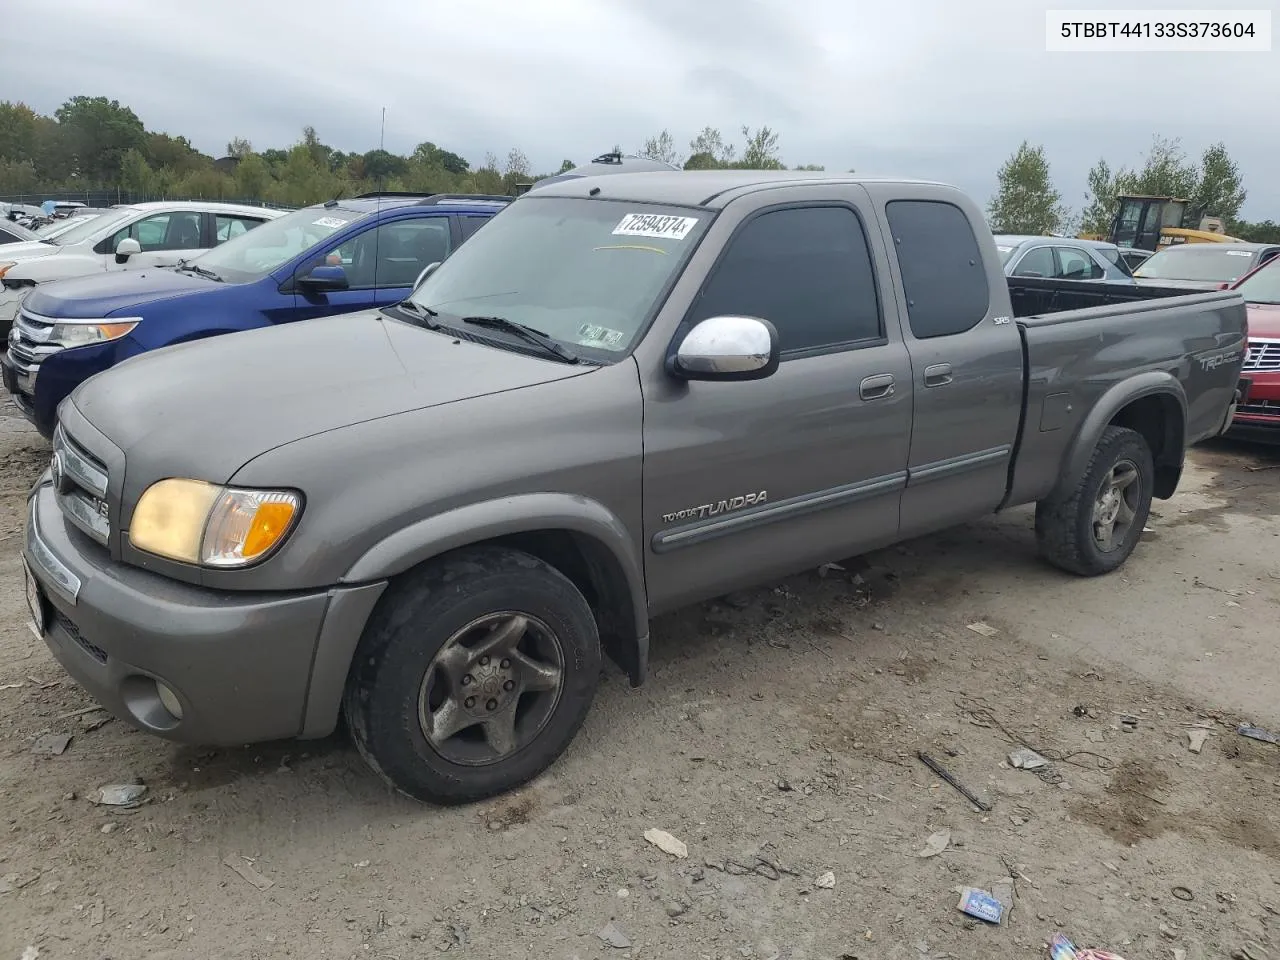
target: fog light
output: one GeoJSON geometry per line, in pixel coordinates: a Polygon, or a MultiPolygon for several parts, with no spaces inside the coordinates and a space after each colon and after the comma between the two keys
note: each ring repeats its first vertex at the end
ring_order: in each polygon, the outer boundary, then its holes
{"type": "Polygon", "coordinates": [[[180,720],[183,718],[183,712],[181,704],[177,696],[172,689],[162,682],[157,680],[155,685],[160,702],[174,717],[180,720]]]}

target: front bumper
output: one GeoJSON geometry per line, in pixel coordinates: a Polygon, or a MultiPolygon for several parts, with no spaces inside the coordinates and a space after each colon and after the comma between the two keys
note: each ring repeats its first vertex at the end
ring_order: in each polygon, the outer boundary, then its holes
{"type": "Polygon", "coordinates": [[[384,585],[292,593],[256,594],[211,590],[180,583],[109,559],[105,550],[64,521],[46,474],[31,491],[22,556],[38,586],[44,623],[43,638],[65,670],[113,715],[140,729],[172,740],[209,745],[233,745],[300,736],[321,736],[333,730],[346,666],[341,654],[354,648],[367,615],[384,585]],[[157,679],[173,691],[182,709],[180,718],[161,702],[157,679]]]}
{"type": "Polygon", "coordinates": [[[1247,371],[1242,372],[1242,377],[1250,380],[1248,390],[1237,406],[1231,424],[1226,433],[1229,438],[1268,443],[1280,443],[1280,373],[1247,371]]]}

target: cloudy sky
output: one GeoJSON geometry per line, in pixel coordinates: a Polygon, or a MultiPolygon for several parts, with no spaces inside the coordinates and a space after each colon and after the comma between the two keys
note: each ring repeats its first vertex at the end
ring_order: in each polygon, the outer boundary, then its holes
{"type": "MultiPolygon", "coordinates": [[[[1280,54],[1045,53],[1045,9],[1120,6],[1097,0],[703,0],[310,0],[224,0],[179,4],[146,0],[6,0],[0,98],[21,100],[46,113],[74,94],[107,95],[131,106],[150,128],[185,135],[201,150],[218,155],[232,136],[246,136],[258,148],[289,145],[309,123],[335,148],[362,151],[377,147],[381,108],[387,109],[386,148],[401,153],[428,138],[474,163],[518,145],[537,170],[555,169],[564,157],[580,163],[620,142],[628,152],[665,127],[682,147],[706,124],[734,134],[743,124],[777,129],[784,161],[878,174],[927,177],[954,182],[984,202],[994,188],[995,170],[1023,138],[1044,144],[1065,200],[1079,207],[1089,166],[1102,155],[1114,165],[1139,163],[1154,134],[1180,138],[1190,154],[1221,138],[1244,171],[1247,219],[1280,219],[1280,130],[1270,112],[1280,83],[1280,54]]],[[[1183,6],[1226,10],[1250,4],[1200,0],[1183,6]]],[[[1128,0],[1127,9],[1172,6],[1128,0]]]]}

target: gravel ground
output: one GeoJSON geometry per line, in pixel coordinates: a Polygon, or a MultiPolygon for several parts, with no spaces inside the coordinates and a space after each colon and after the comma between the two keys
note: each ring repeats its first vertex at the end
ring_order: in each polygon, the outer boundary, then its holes
{"type": "Polygon", "coordinates": [[[0,417],[0,960],[36,946],[39,958],[422,958],[445,952],[473,958],[942,958],[1040,957],[1055,930],[1128,959],[1280,957],[1280,747],[1236,735],[1242,720],[1280,731],[1280,656],[1275,625],[1280,591],[1280,454],[1223,444],[1194,450],[1179,496],[1156,506],[1144,544],[1119,574],[1085,582],[1037,563],[1029,510],[1021,510],[682,612],[654,623],[652,680],[637,691],[611,670],[581,736],[550,773],[521,792],[483,805],[446,810],[417,806],[384,790],[343,738],[215,751],[180,747],[142,735],[100,713],[28,631],[18,554],[25,491],[48,460],[48,447],[4,403],[0,417]],[[955,908],[962,886],[1012,888],[1012,908],[998,927],[972,920],[955,908]],[[90,802],[100,786],[136,780],[148,787],[143,805],[123,813],[90,802]],[[992,809],[980,811],[919,761],[920,750],[935,758],[992,809]],[[1053,761],[1038,773],[1010,767],[1006,756],[1023,744],[1053,761]],[[685,859],[664,853],[643,836],[657,827],[687,844],[685,859]],[[63,754],[39,756],[46,734],[72,735],[63,754]],[[946,849],[923,858],[930,837],[947,832],[946,849]],[[1208,733],[1199,754],[1189,748],[1194,731],[1208,733]]]}

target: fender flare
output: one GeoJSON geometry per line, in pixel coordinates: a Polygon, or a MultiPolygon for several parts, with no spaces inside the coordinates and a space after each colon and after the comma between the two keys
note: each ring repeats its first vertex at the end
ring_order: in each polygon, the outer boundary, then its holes
{"type": "MultiPolygon", "coordinates": [[[[1187,400],[1182,386],[1172,374],[1165,371],[1146,371],[1115,384],[1105,391],[1082,422],[1063,460],[1059,480],[1049,497],[1058,497],[1073,489],[1084,476],[1091,456],[1104,430],[1120,411],[1133,402],[1151,396],[1170,396],[1176,401],[1181,419],[1180,430],[1184,437],[1187,418],[1187,400]]],[[[1168,465],[1180,474],[1185,453],[1185,446],[1180,443],[1174,455],[1177,459],[1168,465]]]]}
{"type": "Polygon", "coordinates": [[[418,521],[383,538],[357,559],[339,582],[345,585],[388,579],[428,559],[460,547],[505,536],[542,531],[566,531],[588,537],[609,552],[624,577],[631,602],[636,640],[648,636],[647,597],[642,566],[626,526],[600,502],[584,496],[546,492],[511,496],[469,504],[418,521]]]}

